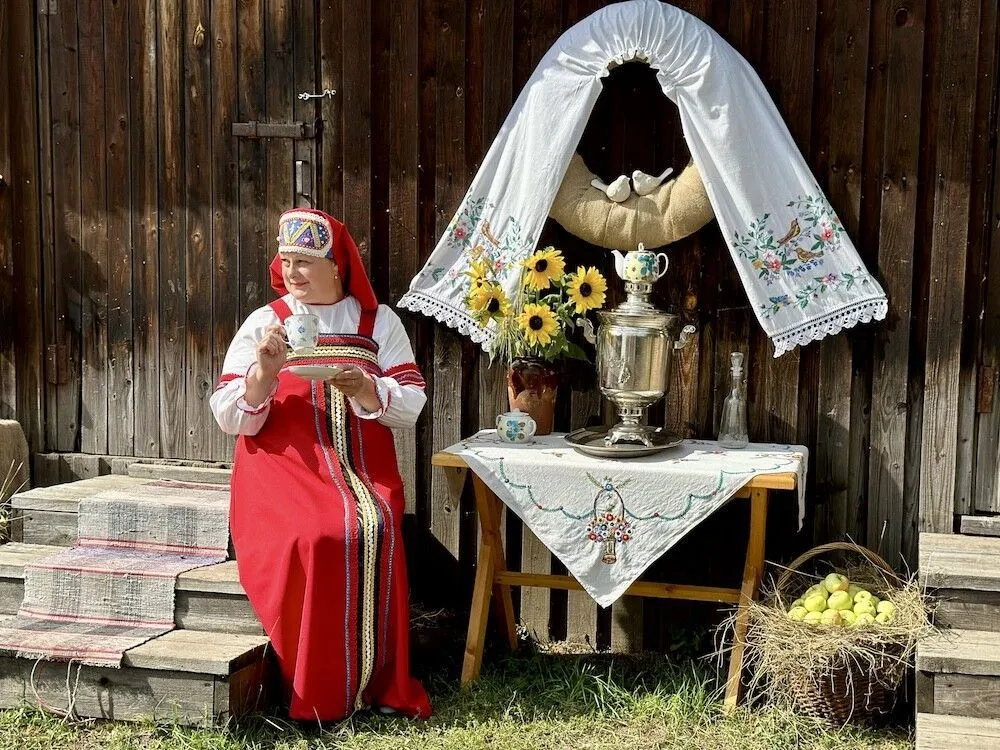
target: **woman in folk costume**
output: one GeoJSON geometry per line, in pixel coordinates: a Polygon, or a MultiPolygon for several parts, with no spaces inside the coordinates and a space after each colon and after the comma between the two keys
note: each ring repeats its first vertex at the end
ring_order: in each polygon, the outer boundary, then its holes
{"type": "Polygon", "coordinates": [[[227,353],[223,373],[210,405],[222,430],[238,436],[232,480],[231,525],[241,582],[274,647],[290,702],[290,717],[302,720],[339,720],[368,705],[425,718],[432,711],[425,690],[409,674],[408,587],[401,528],[405,500],[390,428],[413,426],[425,402],[424,383],[400,320],[393,311],[377,302],[354,242],[344,225],[321,211],[295,209],[280,216],[278,253],[270,266],[271,282],[280,299],[253,312],[240,328],[227,353]],[[307,312],[319,318],[320,343],[313,354],[286,361],[285,318],[307,312]],[[289,364],[338,364],[345,368],[328,380],[309,381],[289,372],[289,364]]]}

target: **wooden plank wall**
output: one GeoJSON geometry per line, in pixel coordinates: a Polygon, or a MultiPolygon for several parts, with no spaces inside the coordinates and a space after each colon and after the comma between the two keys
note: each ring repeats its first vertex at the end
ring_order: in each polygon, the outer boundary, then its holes
{"type": "MultiPolygon", "coordinates": [[[[61,0],[54,15],[1,11],[0,49],[9,50],[0,79],[37,95],[0,103],[0,249],[0,315],[21,322],[0,329],[0,415],[21,418],[34,450],[226,460],[233,445],[215,429],[206,405],[234,329],[249,311],[270,299],[266,273],[277,214],[294,201],[293,162],[302,159],[318,172],[311,199],[349,224],[382,300],[396,301],[433,248],[520,89],[559,33],[606,3],[602,0],[291,2],[287,0],[61,0]],[[231,136],[232,121],[317,119],[323,130],[318,140],[250,140],[231,136]],[[337,96],[305,102],[296,93],[335,88],[337,96]],[[68,378],[59,366],[54,344],[67,352],[68,378]]],[[[998,12],[994,0],[677,0],[727,38],[754,65],[864,258],[890,294],[889,318],[775,360],[752,315],[717,228],[713,224],[670,249],[671,271],[659,288],[660,303],[699,327],[697,341],[679,358],[674,391],[651,415],[690,435],[713,436],[726,387],[729,352],[748,355],[751,437],[806,443],[812,456],[806,531],[798,535],[780,520],[771,540],[774,555],[790,554],[815,542],[849,536],[876,548],[893,563],[914,562],[919,530],[951,531],[954,512],[1000,512],[1000,162],[997,151],[998,12]]],[[[505,406],[504,375],[463,338],[425,318],[402,314],[429,385],[429,407],[416,428],[396,435],[421,554],[462,589],[470,580],[477,541],[474,509],[428,461],[431,451],[485,425],[505,406]]],[[[612,71],[578,150],[606,181],[637,168],[654,173],[689,159],[675,108],[658,91],[652,70],[634,63],[612,71]]],[[[522,621],[537,634],[626,648],[657,644],[673,613],[666,605],[624,600],[605,613],[579,593],[532,591],[518,598],[522,621]]],[[[565,430],[601,418],[601,401],[586,380],[566,382],[557,424],[565,430]]],[[[527,570],[560,570],[559,563],[513,518],[504,529],[510,562],[527,570]]],[[[549,222],[540,241],[562,248],[572,263],[595,263],[610,273],[608,257],[549,222]]],[[[743,542],[735,510],[709,532],[733,539],[718,555],[720,572],[743,542]]],[[[683,548],[650,574],[670,577],[686,553],[683,548]]]]}

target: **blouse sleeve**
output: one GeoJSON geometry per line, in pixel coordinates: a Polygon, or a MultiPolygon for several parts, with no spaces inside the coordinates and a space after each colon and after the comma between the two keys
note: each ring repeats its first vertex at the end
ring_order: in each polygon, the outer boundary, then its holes
{"type": "Polygon", "coordinates": [[[379,345],[379,365],[383,375],[374,379],[381,408],[371,413],[353,397],[349,400],[357,416],[366,419],[375,419],[390,428],[402,428],[414,426],[426,402],[425,382],[415,362],[410,342],[402,323],[396,313],[384,305],[380,305],[377,316],[373,336],[379,345]]]}
{"type": "Polygon", "coordinates": [[[277,385],[277,380],[263,403],[256,407],[250,406],[245,400],[246,378],[256,366],[256,347],[268,327],[278,323],[277,317],[269,307],[263,307],[251,314],[239,329],[227,352],[220,381],[210,399],[210,405],[216,421],[225,433],[235,435],[255,435],[265,423],[277,385]]]}

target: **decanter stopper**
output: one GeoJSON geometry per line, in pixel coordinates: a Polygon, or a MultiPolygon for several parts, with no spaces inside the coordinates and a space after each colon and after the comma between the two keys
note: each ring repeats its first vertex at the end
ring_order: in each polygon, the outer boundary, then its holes
{"type": "Polygon", "coordinates": [[[726,398],[723,407],[718,441],[721,447],[737,449],[746,447],[749,441],[748,436],[746,402],[743,390],[743,367],[744,355],[740,352],[731,352],[731,371],[732,381],[730,395],[726,398]]]}

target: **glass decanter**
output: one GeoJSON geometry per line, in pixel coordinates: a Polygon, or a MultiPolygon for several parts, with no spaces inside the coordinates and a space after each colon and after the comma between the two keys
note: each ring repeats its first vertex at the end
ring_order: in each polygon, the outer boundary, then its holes
{"type": "Polygon", "coordinates": [[[718,440],[720,447],[736,449],[743,448],[748,445],[748,434],[746,401],[743,389],[743,368],[744,354],[734,351],[731,355],[731,367],[732,383],[730,395],[726,399],[723,406],[718,440]]]}

